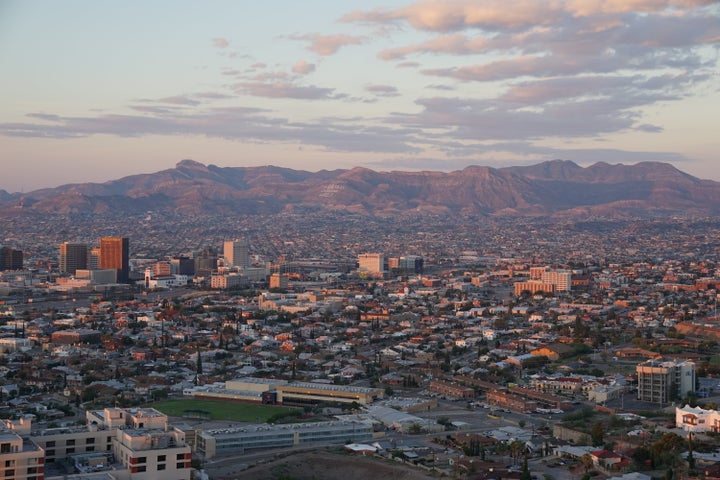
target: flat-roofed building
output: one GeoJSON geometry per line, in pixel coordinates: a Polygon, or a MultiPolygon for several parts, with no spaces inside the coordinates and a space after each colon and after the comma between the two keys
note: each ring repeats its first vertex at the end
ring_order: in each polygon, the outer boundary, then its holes
{"type": "Polygon", "coordinates": [[[78,279],[82,279],[89,280],[91,284],[108,284],[117,283],[118,279],[117,270],[113,269],[92,269],[94,270],[86,269],[77,269],[74,276],[78,279]]]}
{"type": "Polygon", "coordinates": [[[564,292],[570,291],[572,287],[572,272],[568,270],[550,270],[542,273],[542,278],[543,283],[551,284],[555,286],[555,291],[564,292]]]}
{"type": "Polygon", "coordinates": [[[636,366],[636,372],[638,380],[638,400],[659,403],[668,403],[674,399],[684,397],[689,392],[694,392],[696,379],[695,368],[695,362],[685,361],[680,362],[672,360],[656,359],[650,359],[636,366]]]}
{"type": "Polygon", "coordinates": [[[117,282],[124,283],[129,280],[129,239],[125,237],[103,237],[100,241],[100,256],[99,265],[100,269],[113,269],[117,271],[117,282]]]}
{"type": "Polygon", "coordinates": [[[384,254],[379,254],[358,254],[358,273],[369,275],[377,277],[383,277],[387,270],[387,267],[384,254]]]}
{"type": "Polygon", "coordinates": [[[0,248],[0,271],[5,270],[23,270],[23,251],[4,246],[0,248]]]}
{"type": "Polygon", "coordinates": [[[184,433],[178,429],[168,430],[162,430],[125,428],[116,430],[113,445],[113,451],[116,460],[129,470],[133,480],[189,480],[191,476],[191,454],[190,447],[185,442],[184,433]]]}
{"type": "Polygon", "coordinates": [[[460,399],[470,399],[475,398],[476,394],[475,389],[456,383],[448,382],[436,379],[430,381],[429,389],[430,391],[442,395],[460,399]]]}
{"type": "Polygon", "coordinates": [[[45,451],[45,462],[49,464],[66,460],[70,455],[111,451],[114,434],[114,429],[109,429],[103,426],[95,425],[84,425],[80,426],[50,428],[33,431],[29,439],[45,451]]]}
{"type": "Polygon", "coordinates": [[[323,444],[344,444],[348,442],[365,442],[373,439],[373,427],[371,422],[347,421],[331,421],[329,422],[319,422],[273,425],[247,425],[242,427],[221,429],[204,430],[198,433],[196,451],[200,455],[207,459],[231,455],[240,455],[250,451],[286,447],[323,444]]]}
{"type": "Polygon", "coordinates": [[[226,265],[230,267],[239,267],[244,268],[250,266],[249,257],[249,242],[245,238],[231,241],[225,241],[223,244],[223,255],[226,265]]]}
{"type": "Polygon", "coordinates": [[[68,330],[61,330],[51,333],[51,343],[58,345],[61,344],[68,345],[91,344],[95,344],[100,343],[101,337],[101,332],[89,329],[72,329],[68,330]]]}
{"type": "Polygon", "coordinates": [[[190,480],[190,447],[186,444],[184,431],[169,426],[167,416],[154,409],[148,408],[127,409],[117,408],[105,408],[104,410],[86,411],[86,425],[35,430],[30,434],[29,440],[44,452],[45,463],[52,464],[58,462],[74,464],[80,471],[95,472],[99,475],[101,470],[109,469],[114,476],[109,478],[174,480],[190,480]],[[109,465],[111,459],[118,463],[114,465],[109,465]]]}
{"type": "Polygon", "coordinates": [[[269,288],[284,289],[288,289],[289,279],[288,275],[278,273],[274,273],[270,275],[269,284],[269,288]]]}
{"type": "Polygon", "coordinates": [[[514,295],[519,296],[524,292],[529,292],[530,294],[534,294],[539,292],[548,293],[555,293],[555,287],[553,284],[545,283],[540,280],[530,280],[525,282],[518,282],[514,283],[514,295]]]}
{"type": "Polygon", "coordinates": [[[211,288],[216,289],[227,289],[239,287],[248,285],[248,279],[244,275],[240,275],[236,273],[232,273],[228,274],[211,274],[211,288]]]}
{"type": "Polygon", "coordinates": [[[0,478],[11,479],[40,479],[44,478],[44,472],[45,452],[39,447],[28,440],[22,438],[18,433],[5,429],[0,429],[0,470],[0,478]]]}
{"type": "Polygon", "coordinates": [[[299,404],[303,405],[323,403],[323,402],[338,403],[351,403],[355,402],[361,405],[367,405],[371,403],[375,400],[383,397],[384,391],[381,389],[306,382],[293,382],[288,384],[279,386],[276,389],[278,403],[285,404],[299,404]]]}
{"type": "Polygon", "coordinates": [[[59,272],[74,275],[77,269],[88,269],[88,245],[83,243],[73,243],[65,242],[60,244],[59,267],[59,272]]]}

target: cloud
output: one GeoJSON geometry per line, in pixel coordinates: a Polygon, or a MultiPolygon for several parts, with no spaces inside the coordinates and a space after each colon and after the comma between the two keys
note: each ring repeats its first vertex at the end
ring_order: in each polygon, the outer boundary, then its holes
{"type": "Polygon", "coordinates": [[[699,7],[716,3],[712,0],[609,0],[569,0],[566,2],[566,10],[576,16],[586,16],[602,14],[622,14],[632,12],[642,12],[646,13],[659,12],[663,11],[669,8],[688,8],[699,7]]]}
{"type": "Polygon", "coordinates": [[[617,16],[637,12],[644,14],[663,13],[677,9],[692,9],[715,4],[713,0],[552,0],[545,1],[529,0],[485,0],[481,2],[470,0],[419,1],[409,6],[397,9],[377,9],[369,11],[357,10],[340,18],[340,22],[380,25],[406,23],[418,30],[436,32],[453,32],[471,29],[481,29],[487,31],[502,31],[523,29],[555,24],[566,19],[574,19],[598,15],[603,16],[613,15],[617,16]]]}
{"type": "Polygon", "coordinates": [[[604,74],[643,70],[714,68],[716,60],[701,50],[703,46],[720,43],[720,13],[716,2],[700,0],[556,0],[545,2],[530,0],[490,0],[479,2],[450,0],[418,2],[403,8],[354,12],[343,17],[342,21],[369,24],[406,24],[431,36],[419,42],[381,50],[377,56],[385,61],[402,60],[414,55],[445,55],[445,66],[422,69],[423,74],[451,78],[461,81],[498,81],[523,77],[549,77],[597,73],[604,74]],[[460,62],[453,58],[459,55],[480,57],[476,63],[460,62]]]}
{"type": "MultiPolygon", "coordinates": [[[[115,114],[80,117],[67,117],[53,116],[54,124],[26,123],[0,123],[0,134],[8,136],[57,139],[89,137],[95,135],[109,135],[123,137],[139,137],[151,135],[178,136],[204,136],[238,141],[266,143],[294,143],[314,146],[328,151],[349,152],[370,152],[409,153],[419,151],[412,144],[413,129],[393,128],[381,125],[369,125],[365,118],[336,119],[332,121],[321,119],[315,122],[292,122],[272,115],[266,110],[244,107],[217,107],[194,112],[161,110],[149,111],[144,115],[115,114]]],[[[29,118],[44,118],[45,114],[32,113],[29,118]]]]}
{"type": "Polygon", "coordinates": [[[400,95],[396,87],[387,85],[374,84],[376,85],[369,85],[365,87],[366,91],[380,97],[396,97],[400,95]]]}
{"type": "Polygon", "coordinates": [[[289,82],[240,82],[234,86],[236,92],[253,96],[269,98],[286,98],[310,100],[334,99],[341,98],[334,94],[334,89],[314,86],[303,86],[295,85],[289,82]]]}
{"type": "Polygon", "coordinates": [[[556,1],[540,2],[533,0],[487,0],[482,2],[445,0],[447,1],[425,1],[395,10],[356,11],[342,17],[340,21],[344,22],[382,24],[402,22],[406,22],[417,30],[444,32],[458,31],[468,28],[498,29],[503,28],[519,28],[551,22],[560,12],[560,3],[556,1]]]}
{"type": "Polygon", "coordinates": [[[420,66],[420,62],[408,61],[403,61],[405,62],[401,62],[396,65],[399,68],[416,68],[420,66]]]}
{"type": "Polygon", "coordinates": [[[315,65],[307,62],[303,60],[298,60],[300,61],[296,62],[292,69],[293,72],[300,75],[306,75],[312,72],[316,69],[315,65]]]}
{"type": "MultiPolygon", "coordinates": [[[[368,27],[367,35],[323,35],[314,33],[285,36],[318,55],[349,54],[341,65],[351,65],[359,49],[341,49],[353,45],[375,46],[378,57],[405,71],[369,66],[341,87],[331,83],[318,83],[313,57],[287,64],[271,58],[250,65],[257,57],[229,67],[217,77],[232,79],[229,92],[181,94],[133,101],[124,115],[95,113],[75,117],[33,112],[20,122],[0,124],[0,134],[41,138],[71,138],[97,135],[134,136],[155,135],[178,136],[198,135],[247,142],[306,144],[330,151],[383,153],[400,163],[417,156],[451,166],[477,159],[538,158],[589,158],[624,154],[600,149],[577,151],[541,147],[561,138],[567,144],[604,139],[606,135],[636,131],[652,133],[664,131],[658,115],[647,115],[654,105],[684,98],[704,89],[717,88],[717,44],[720,40],[720,10],[707,2],[686,0],[492,0],[477,1],[439,0],[411,3],[405,7],[352,12],[340,20],[368,27]],[[376,103],[344,118],[317,118],[294,123],[280,109],[308,107],[302,117],[321,111],[320,100],[332,110],[332,101],[376,103]],[[279,109],[219,108],[215,100],[243,98],[279,109]],[[409,97],[424,86],[424,98],[409,97]],[[403,95],[401,103],[382,100],[403,95]],[[381,112],[392,104],[399,111],[381,112]]],[[[212,39],[217,49],[230,46],[226,39],[212,39]]]]}
{"type": "Polygon", "coordinates": [[[215,92],[200,92],[193,95],[199,98],[209,99],[216,100],[220,100],[232,98],[234,96],[226,94],[215,92]]]}
{"type": "Polygon", "coordinates": [[[620,75],[564,77],[516,82],[510,85],[506,92],[498,97],[499,101],[518,104],[539,106],[553,102],[568,102],[574,99],[583,98],[604,98],[625,97],[644,98],[648,104],[663,100],[680,99],[682,92],[694,83],[702,79],[703,75],[669,74],[650,76],[637,74],[624,76],[620,75]]]}
{"type": "Polygon", "coordinates": [[[219,37],[217,38],[213,38],[212,41],[214,46],[218,48],[225,48],[229,46],[229,42],[228,40],[224,38],[219,37]]]}
{"type": "Polygon", "coordinates": [[[510,105],[500,100],[486,99],[434,97],[418,100],[421,111],[414,113],[395,113],[386,120],[389,124],[422,130],[428,141],[436,142],[445,152],[455,150],[454,141],[466,149],[478,149],[483,142],[507,141],[514,139],[536,140],[552,138],[590,138],[605,134],[634,130],[647,131],[648,127],[658,130],[659,126],[649,126],[644,122],[640,122],[641,117],[638,108],[662,96],[658,94],[645,95],[642,91],[629,92],[627,97],[582,97],[564,102],[551,102],[530,108],[525,105],[510,105]]]}
{"type": "Polygon", "coordinates": [[[176,95],[178,96],[173,96],[161,98],[155,101],[159,103],[165,103],[177,105],[182,105],[195,106],[200,104],[201,102],[192,98],[188,96],[182,95],[176,95]]]}
{"type": "Polygon", "coordinates": [[[588,165],[600,162],[631,164],[641,162],[661,162],[678,163],[687,162],[688,158],[680,154],[660,151],[633,151],[620,149],[590,148],[581,149],[545,147],[526,142],[506,142],[489,144],[481,149],[473,148],[454,156],[391,156],[365,163],[366,167],[382,170],[425,171],[457,171],[473,165],[489,166],[495,168],[501,168],[511,165],[531,165],[541,161],[567,159],[582,165],[588,165]]]}
{"type": "Polygon", "coordinates": [[[438,84],[432,84],[434,85],[429,85],[425,88],[436,90],[443,91],[455,91],[456,89],[455,87],[448,85],[438,84]]]}
{"type": "Polygon", "coordinates": [[[337,53],[340,48],[350,45],[360,45],[366,41],[365,37],[347,35],[347,34],[324,35],[316,34],[308,34],[304,35],[292,35],[287,37],[291,39],[310,42],[307,49],[321,56],[328,56],[337,53]]]}
{"type": "Polygon", "coordinates": [[[47,121],[51,121],[56,122],[56,121],[60,121],[63,119],[59,116],[54,114],[34,113],[29,113],[25,115],[28,117],[47,121]]]}
{"type": "MultiPolygon", "coordinates": [[[[197,93],[171,96],[154,99],[145,98],[135,100],[144,103],[156,103],[168,105],[185,106],[192,107],[200,105],[207,100],[222,100],[232,98],[232,96],[227,94],[216,92],[199,92],[197,93]]],[[[138,111],[149,111],[150,108],[168,108],[166,107],[143,107],[133,106],[132,108],[138,111]]]]}
{"type": "Polygon", "coordinates": [[[479,53],[485,51],[489,43],[486,39],[479,37],[470,41],[467,36],[460,34],[454,34],[452,35],[443,35],[418,44],[381,51],[378,56],[384,60],[391,60],[404,59],[409,55],[415,53],[447,53],[462,54],[479,53]]]}

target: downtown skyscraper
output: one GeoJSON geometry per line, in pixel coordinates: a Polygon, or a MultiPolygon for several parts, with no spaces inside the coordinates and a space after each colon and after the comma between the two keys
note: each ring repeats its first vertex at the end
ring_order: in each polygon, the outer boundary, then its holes
{"type": "Polygon", "coordinates": [[[129,240],[125,237],[102,237],[100,240],[100,260],[99,265],[100,269],[113,269],[117,271],[117,282],[121,283],[125,283],[129,281],[129,240]]]}

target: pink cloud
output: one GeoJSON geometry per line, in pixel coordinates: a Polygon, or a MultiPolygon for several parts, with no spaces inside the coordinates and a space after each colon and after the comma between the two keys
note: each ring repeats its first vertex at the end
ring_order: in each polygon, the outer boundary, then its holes
{"type": "Polygon", "coordinates": [[[508,29],[530,28],[534,26],[555,24],[564,17],[584,17],[596,15],[619,15],[634,12],[648,13],[668,11],[674,9],[689,9],[715,3],[715,0],[549,0],[545,1],[529,0],[483,0],[482,2],[466,0],[426,0],[398,9],[379,9],[368,11],[355,11],[342,17],[341,22],[380,24],[384,25],[405,22],[418,30],[441,32],[449,32],[475,28],[497,31],[508,29]]]}
{"type": "Polygon", "coordinates": [[[396,10],[355,11],[341,18],[342,22],[379,23],[390,23],[400,21],[405,21],[418,30],[439,31],[456,31],[468,28],[516,28],[552,22],[559,12],[561,4],[557,1],[539,2],[535,0],[493,0],[480,2],[456,1],[424,1],[396,10]]]}
{"type": "Polygon", "coordinates": [[[712,0],[667,0],[663,1],[653,0],[568,0],[565,4],[565,9],[575,16],[587,16],[601,14],[620,14],[634,12],[660,12],[672,7],[681,8],[691,8],[716,3],[712,0]]]}
{"type": "Polygon", "coordinates": [[[213,39],[213,45],[218,48],[225,48],[229,46],[229,42],[227,39],[218,37],[213,39]]]}
{"type": "Polygon", "coordinates": [[[292,68],[293,72],[300,75],[306,75],[312,72],[316,69],[315,65],[307,62],[303,60],[298,60],[292,68]]]}
{"type": "Polygon", "coordinates": [[[433,38],[423,43],[390,49],[385,50],[380,52],[379,57],[384,60],[391,60],[402,59],[411,54],[418,53],[445,53],[462,54],[481,53],[491,45],[490,41],[482,37],[478,37],[470,39],[466,36],[461,34],[454,34],[452,35],[445,35],[433,38]]]}
{"type": "Polygon", "coordinates": [[[334,54],[342,47],[350,45],[360,45],[366,40],[364,37],[354,36],[343,34],[330,35],[310,34],[305,35],[295,35],[288,37],[294,40],[301,40],[310,42],[308,49],[322,56],[326,56],[334,54]]]}

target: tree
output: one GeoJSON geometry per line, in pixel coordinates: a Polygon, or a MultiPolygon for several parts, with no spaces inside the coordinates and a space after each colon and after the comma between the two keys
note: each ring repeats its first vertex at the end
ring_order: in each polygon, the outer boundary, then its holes
{"type": "Polygon", "coordinates": [[[526,444],[520,441],[516,440],[510,444],[510,453],[513,460],[516,465],[525,454],[526,452],[526,444]]]}
{"type": "Polygon", "coordinates": [[[593,461],[592,458],[589,453],[585,453],[580,457],[580,461],[584,467],[586,473],[591,469],[593,465],[593,461]]]}
{"type": "Polygon", "coordinates": [[[591,430],[591,440],[593,446],[602,446],[604,442],[604,430],[602,425],[600,422],[596,422],[593,426],[591,430]]]}
{"type": "Polygon", "coordinates": [[[527,456],[525,456],[523,463],[521,475],[520,476],[520,480],[531,480],[532,478],[528,467],[528,463],[527,456]]]}
{"type": "Polygon", "coordinates": [[[676,458],[680,450],[684,448],[684,439],[675,433],[665,433],[662,437],[650,446],[650,451],[653,463],[656,468],[663,466],[667,466],[675,464],[676,458]]]}
{"type": "Polygon", "coordinates": [[[423,433],[423,429],[421,425],[416,423],[413,423],[409,428],[408,433],[413,434],[418,434],[423,433]]]}

